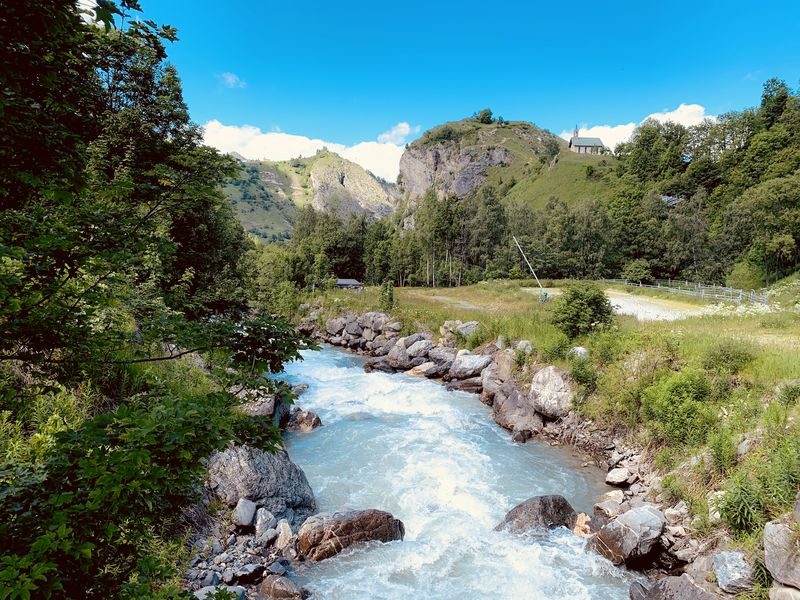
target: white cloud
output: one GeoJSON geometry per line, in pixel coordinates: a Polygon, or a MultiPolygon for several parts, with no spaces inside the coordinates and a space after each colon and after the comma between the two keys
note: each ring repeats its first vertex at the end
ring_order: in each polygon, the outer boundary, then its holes
{"type": "Polygon", "coordinates": [[[234,73],[230,72],[225,72],[218,75],[219,79],[224,86],[228,88],[245,88],[247,84],[234,73]]]}
{"type": "Polygon", "coordinates": [[[383,143],[389,143],[397,145],[403,145],[410,134],[417,135],[420,131],[420,126],[410,126],[408,122],[399,122],[389,130],[383,133],[378,136],[378,142],[383,143]]]}
{"type": "MultiPolygon", "coordinates": [[[[687,126],[700,124],[705,119],[716,120],[715,116],[707,115],[705,109],[702,105],[681,103],[677,108],[671,111],[656,112],[646,116],[640,123],[650,118],[654,119],[663,123],[669,121],[687,126]]],[[[604,144],[613,150],[618,144],[629,140],[638,124],[631,122],[626,124],[612,125],[600,125],[589,127],[584,125],[579,128],[579,135],[583,136],[600,138],[604,144]]],[[[568,141],[572,136],[572,131],[564,130],[559,136],[568,141]]]]}
{"type": "MultiPolygon", "coordinates": [[[[399,161],[404,149],[401,142],[383,141],[386,134],[381,134],[378,141],[366,141],[350,146],[309,137],[278,132],[264,132],[259,128],[247,125],[241,126],[225,125],[217,120],[210,120],[204,127],[204,142],[224,152],[236,152],[249,159],[286,160],[293,158],[312,156],[324,147],[357,164],[388,181],[395,181],[399,172],[399,161]]],[[[403,141],[409,135],[419,131],[419,127],[413,128],[409,126],[409,131],[402,137],[403,141]]]]}

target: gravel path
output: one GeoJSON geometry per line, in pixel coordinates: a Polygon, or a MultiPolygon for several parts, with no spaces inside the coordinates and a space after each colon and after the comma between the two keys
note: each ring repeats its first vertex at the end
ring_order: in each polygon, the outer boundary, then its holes
{"type": "Polygon", "coordinates": [[[640,321],[647,321],[660,320],[671,321],[699,315],[704,313],[703,307],[660,298],[652,298],[634,295],[615,290],[606,290],[606,294],[613,306],[617,314],[634,316],[640,321]]]}

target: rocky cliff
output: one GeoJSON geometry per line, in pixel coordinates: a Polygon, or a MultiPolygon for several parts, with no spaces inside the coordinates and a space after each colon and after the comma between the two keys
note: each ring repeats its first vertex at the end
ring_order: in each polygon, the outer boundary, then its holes
{"type": "Polygon", "coordinates": [[[398,196],[395,186],[381,181],[360,166],[333,154],[320,155],[310,166],[311,204],[318,210],[336,214],[341,217],[365,213],[369,216],[378,218],[390,214],[393,210],[398,196]]]}
{"type": "Polygon", "coordinates": [[[461,199],[489,183],[502,185],[534,175],[564,146],[564,142],[554,135],[527,122],[511,122],[483,124],[473,119],[466,119],[458,122],[448,123],[428,131],[419,139],[408,146],[401,159],[399,180],[402,191],[406,192],[412,200],[420,197],[432,188],[440,197],[452,194],[461,199]]]}
{"type": "Polygon", "coordinates": [[[330,152],[322,151],[312,157],[283,161],[244,161],[240,155],[233,156],[242,162],[241,175],[225,183],[223,188],[244,228],[251,233],[266,240],[284,239],[290,237],[298,207],[310,204],[319,210],[336,213],[340,217],[345,218],[352,214],[366,214],[371,218],[380,218],[392,212],[400,195],[396,186],[379,179],[358,165],[330,152]]]}

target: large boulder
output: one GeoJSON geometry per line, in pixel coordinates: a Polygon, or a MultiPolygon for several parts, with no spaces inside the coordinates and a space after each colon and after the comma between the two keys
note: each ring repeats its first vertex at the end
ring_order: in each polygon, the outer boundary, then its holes
{"type": "Polygon", "coordinates": [[[267,600],[302,600],[310,595],[307,591],[296,584],[287,578],[280,575],[271,574],[266,576],[259,587],[260,596],[267,600]]]}
{"type": "Polygon", "coordinates": [[[316,507],[312,490],[302,469],[291,461],[284,449],[279,449],[272,453],[245,446],[232,446],[221,452],[216,452],[209,458],[207,485],[219,499],[231,506],[236,505],[240,498],[247,498],[277,516],[281,515],[291,509],[295,523],[302,522],[316,507]]]}
{"type": "Polygon", "coordinates": [[[601,528],[589,544],[591,548],[617,565],[625,563],[633,563],[650,552],[661,534],[665,524],[665,519],[661,511],[651,505],[643,505],[631,509],[601,528]]]}
{"type": "Polygon", "coordinates": [[[466,379],[480,375],[483,370],[492,362],[491,356],[469,354],[469,353],[458,355],[454,360],[449,373],[452,379],[466,379]]]}
{"type": "Polygon", "coordinates": [[[564,372],[551,365],[540,370],[533,378],[529,395],[532,405],[536,411],[550,418],[557,418],[566,416],[572,408],[574,395],[571,384],[564,372]]]}
{"type": "Polygon", "coordinates": [[[565,498],[559,495],[546,495],[532,497],[513,508],[505,516],[504,520],[495,528],[499,531],[504,530],[519,533],[535,529],[548,529],[560,527],[574,528],[577,521],[577,513],[565,498]]]}
{"type": "Polygon", "coordinates": [[[428,353],[428,358],[438,364],[447,363],[452,363],[456,357],[456,349],[445,347],[433,347],[428,353]]]}
{"type": "Polygon", "coordinates": [[[234,524],[239,527],[251,527],[257,508],[255,503],[245,498],[240,498],[237,503],[233,513],[232,519],[234,524]]]}
{"type": "Polygon", "coordinates": [[[800,588],[800,546],[797,542],[797,537],[788,518],[783,520],[769,522],[765,525],[763,539],[765,564],[773,579],[782,584],[796,588],[800,588]]]}
{"type": "Polygon", "coordinates": [[[493,405],[493,418],[498,425],[512,432],[515,438],[519,438],[523,441],[541,432],[543,425],[542,417],[537,414],[529,402],[528,397],[521,393],[511,381],[500,386],[494,394],[493,405]]]}
{"type": "Polygon", "coordinates": [[[635,582],[631,585],[629,596],[631,600],[716,600],[715,596],[701,588],[688,575],[684,574],[680,576],[668,576],[659,580],[649,587],[641,582],[635,582]]]}
{"type": "Polygon", "coordinates": [[[737,551],[725,551],[714,553],[712,561],[717,583],[720,588],[724,591],[733,594],[743,593],[749,591],[753,586],[753,571],[743,552],[737,551]]]}
{"type": "Polygon", "coordinates": [[[387,362],[394,370],[407,370],[413,366],[411,364],[412,360],[409,356],[403,338],[402,338],[396,342],[387,355],[387,362]]]}
{"type": "Polygon", "coordinates": [[[341,333],[344,329],[347,323],[346,319],[343,317],[336,317],[338,318],[329,319],[326,323],[326,330],[330,335],[335,336],[341,333]]]}
{"type": "Polygon", "coordinates": [[[487,405],[492,406],[495,395],[504,381],[499,377],[499,368],[496,362],[492,362],[484,369],[481,376],[482,380],[482,388],[481,401],[487,405]]]}
{"type": "Polygon", "coordinates": [[[300,407],[295,407],[291,412],[290,416],[286,425],[286,430],[290,431],[308,433],[321,425],[321,421],[318,415],[311,411],[306,411],[299,408],[300,407]]]}
{"type": "Polygon", "coordinates": [[[309,560],[319,561],[333,556],[355,543],[374,541],[388,542],[403,539],[405,532],[403,523],[387,512],[374,509],[365,510],[345,510],[332,513],[321,513],[308,518],[301,527],[298,533],[298,538],[300,554],[309,560]]]}
{"type": "Polygon", "coordinates": [[[424,339],[414,342],[412,345],[408,347],[406,351],[409,357],[415,358],[418,357],[426,357],[431,349],[433,348],[433,343],[429,340],[424,339]]]}

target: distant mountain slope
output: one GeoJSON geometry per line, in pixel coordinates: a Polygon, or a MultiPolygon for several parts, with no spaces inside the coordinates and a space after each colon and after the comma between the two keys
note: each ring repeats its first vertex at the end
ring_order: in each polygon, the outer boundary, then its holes
{"type": "Polygon", "coordinates": [[[311,157],[278,162],[270,161],[244,161],[240,176],[225,183],[223,189],[230,200],[243,227],[248,231],[264,240],[288,239],[291,235],[298,208],[310,203],[317,209],[345,218],[350,215],[364,213],[373,218],[385,216],[392,212],[399,196],[395,185],[379,179],[358,165],[330,152],[322,151],[311,157]]]}
{"type": "Polygon", "coordinates": [[[408,146],[401,159],[399,183],[402,191],[407,194],[412,203],[433,188],[440,197],[451,194],[461,199],[491,184],[506,201],[521,201],[543,207],[551,196],[557,196],[571,204],[584,200],[607,197],[612,190],[614,159],[610,156],[580,156],[569,151],[565,141],[552,133],[527,122],[503,122],[481,123],[473,118],[449,123],[436,127],[408,146]]]}

